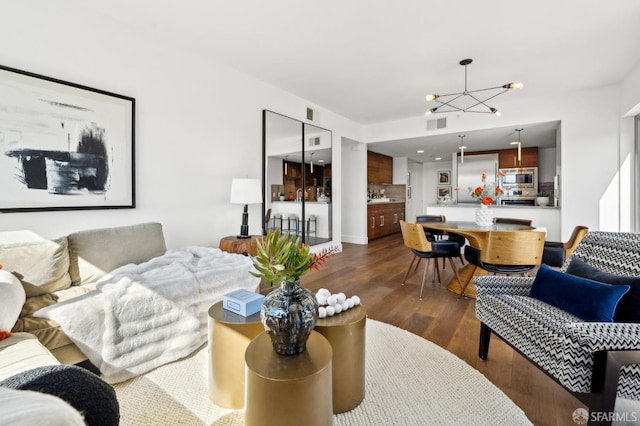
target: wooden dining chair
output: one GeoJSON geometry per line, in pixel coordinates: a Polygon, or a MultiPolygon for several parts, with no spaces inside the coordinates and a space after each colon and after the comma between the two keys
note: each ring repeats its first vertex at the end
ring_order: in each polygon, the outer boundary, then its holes
{"type": "Polygon", "coordinates": [[[438,267],[437,258],[448,258],[455,275],[459,282],[461,282],[453,258],[459,255],[460,249],[457,243],[448,241],[436,241],[432,242],[428,241],[423,228],[419,223],[408,223],[402,220],[400,222],[405,247],[409,247],[414,255],[402,281],[402,285],[404,285],[412,269],[416,271],[422,258],[427,259],[424,269],[422,277],[419,299],[422,300],[423,290],[430,262],[432,259],[436,270],[438,273],[438,280],[440,283],[440,276],[438,267]]]}
{"type": "Polygon", "coordinates": [[[588,234],[589,227],[577,225],[574,229],[570,237],[567,242],[546,241],[544,247],[542,263],[550,266],[561,267],[566,259],[571,255],[580,241],[588,234]]]}
{"type": "Polygon", "coordinates": [[[494,223],[497,224],[501,223],[508,224],[516,224],[528,226],[531,226],[532,222],[532,220],[527,219],[513,218],[509,218],[498,217],[494,218],[494,223]]]}
{"type": "Polygon", "coordinates": [[[491,273],[502,274],[519,274],[524,275],[541,264],[545,239],[545,233],[532,231],[489,231],[481,249],[469,246],[465,246],[465,257],[469,263],[473,265],[471,273],[463,285],[460,297],[463,297],[465,291],[474,274],[475,270],[479,267],[491,273]]]}
{"type": "MultiPolygon", "coordinates": [[[[441,230],[424,228],[424,231],[429,241],[443,240],[443,236],[447,235],[447,240],[456,242],[461,250],[467,240],[463,236],[456,234],[447,234],[441,230]]],[[[447,218],[443,215],[420,215],[416,217],[416,223],[445,223],[447,218]]],[[[462,265],[465,265],[462,255],[462,253],[459,249],[459,253],[458,257],[462,265]]],[[[443,257],[442,264],[443,270],[445,267],[445,260],[443,257]]]]}

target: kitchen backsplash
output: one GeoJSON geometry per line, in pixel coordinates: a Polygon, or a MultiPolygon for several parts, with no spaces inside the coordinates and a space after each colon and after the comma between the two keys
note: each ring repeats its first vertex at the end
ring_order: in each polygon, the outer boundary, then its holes
{"type": "Polygon", "coordinates": [[[397,201],[406,201],[406,185],[388,185],[376,184],[372,184],[367,187],[368,191],[370,191],[378,197],[380,196],[380,190],[383,189],[386,197],[392,200],[397,201]]]}

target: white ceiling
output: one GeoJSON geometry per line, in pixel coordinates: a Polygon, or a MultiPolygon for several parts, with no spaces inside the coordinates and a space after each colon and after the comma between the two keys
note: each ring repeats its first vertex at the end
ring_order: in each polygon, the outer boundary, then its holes
{"type": "MultiPolygon", "coordinates": [[[[430,92],[448,93],[459,92],[464,80],[464,69],[458,64],[461,59],[472,58],[474,63],[469,66],[469,89],[485,88],[512,82],[524,82],[524,89],[511,91],[494,99],[492,105],[499,109],[503,98],[535,96],[619,83],[640,60],[640,0],[539,0],[531,1],[493,0],[404,0],[393,2],[386,0],[269,0],[222,1],[216,0],[160,0],[152,2],[124,0],[73,0],[78,7],[92,10],[133,31],[136,35],[198,51],[212,58],[281,88],[362,124],[374,123],[422,115],[430,106],[423,97],[430,92]]],[[[470,135],[464,140],[473,143],[470,135]]]]}

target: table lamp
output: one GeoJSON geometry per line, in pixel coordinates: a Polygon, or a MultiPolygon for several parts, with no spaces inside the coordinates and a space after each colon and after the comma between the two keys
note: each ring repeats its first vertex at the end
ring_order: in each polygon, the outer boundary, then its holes
{"type": "Polygon", "coordinates": [[[233,178],[231,188],[230,203],[235,204],[244,204],[242,219],[241,231],[237,238],[244,239],[250,238],[248,222],[248,204],[255,204],[262,203],[262,197],[261,184],[258,179],[233,178]]]}

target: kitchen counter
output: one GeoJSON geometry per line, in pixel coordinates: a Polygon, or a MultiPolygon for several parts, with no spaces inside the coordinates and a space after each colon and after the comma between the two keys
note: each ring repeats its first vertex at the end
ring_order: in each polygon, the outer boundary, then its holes
{"type": "Polygon", "coordinates": [[[368,200],[367,203],[369,205],[382,205],[398,203],[405,203],[405,201],[403,200],[399,200],[389,199],[389,201],[374,201],[377,199],[371,199],[373,200],[368,200]]]}
{"type": "MultiPolygon", "coordinates": [[[[279,201],[271,201],[272,204],[281,204],[279,203],[286,204],[301,204],[301,202],[297,201],[292,201],[284,200],[286,201],[281,201],[277,200],[279,201]]],[[[307,200],[306,199],[305,204],[329,204],[331,203],[330,199],[329,201],[311,201],[307,200]]]]}

